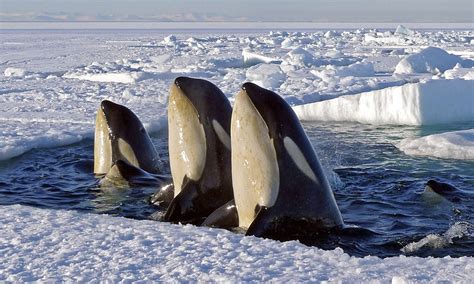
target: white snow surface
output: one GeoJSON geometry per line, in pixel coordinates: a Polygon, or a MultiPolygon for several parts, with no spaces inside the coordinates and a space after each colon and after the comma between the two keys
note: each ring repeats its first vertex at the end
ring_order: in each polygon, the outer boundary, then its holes
{"type": "Polygon", "coordinates": [[[415,125],[428,125],[444,123],[469,122],[474,122],[474,81],[460,79],[450,80],[438,79],[425,82],[406,84],[402,86],[394,87],[353,95],[344,96],[329,100],[293,107],[300,120],[338,121],[348,121],[372,124],[415,125]]]}
{"type": "MultiPolygon", "coordinates": [[[[395,73],[400,74],[423,73],[431,73],[436,74],[447,70],[453,68],[457,64],[461,64],[464,60],[460,56],[454,55],[448,53],[444,50],[440,48],[434,47],[427,47],[419,52],[409,55],[401,60],[398,64],[395,69],[395,73]]],[[[470,61],[465,63],[471,65],[470,61]]]]}
{"type": "Polygon", "coordinates": [[[450,159],[457,159],[474,160],[474,129],[469,129],[467,130],[455,131],[429,135],[427,136],[416,138],[406,138],[397,144],[398,148],[407,154],[411,155],[428,156],[450,159]]]}
{"type": "Polygon", "coordinates": [[[105,215],[46,209],[39,209],[20,205],[0,206],[0,222],[2,226],[0,242],[0,281],[15,282],[39,281],[43,282],[136,281],[203,281],[234,282],[241,281],[314,282],[318,281],[333,282],[361,282],[372,281],[405,283],[410,282],[468,281],[474,278],[474,257],[449,258],[424,258],[400,256],[383,259],[372,256],[361,258],[351,257],[339,249],[328,251],[302,245],[298,242],[280,242],[244,236],[223,230],[171,224],[145,220],[141,221],[105,215]]]}
{"type": "MultiPolygon", "coordinates": [[[[390,31],[381,32],[373,29],[336,30],[332,29],[300,32],[271,31],[173,30],[94,30],[56,31],[37,30],[34,34],[19,30],[0,30],[0,136],[0,160],[10,159],[34,148],[61,146],[92,138],[96,110],[103,99],[108,99],[125,105],[134,110],[151,133],[166,127],[166,110],[168,91],[173,79],[179,76],[199,77],[212,81],[232,100],[244,82],[249,80],[275,91],[292,105],[301,105],[349,95],[361,96],[363,92],[390,93],[394,90],[418,91],[417,87],[403,87],[408,83],[432,80],[432,73],[400,74],[392,76],[402,55],[416,54],[425,46],[436,46],[463,60],[459,65],[455,64],[437,77],[457,81],[459,78],[473,81],[473,67],[465,64],[474,54],[470,39],[474,37],[472,30],[417,31],[412,33],[400,28],[396,34],[390,31]],[[366,40],[370,36],[378,38],[390,37],[404,39],[401,45],[366,40]]],[[[411,118],[402,123],[414,124],[421,123],[413,119],[417,114],[412,102],[401,105],[411,108],[399,112],[411,118]]],[[[474,93],[470,88],[467,95],[451,96],[451,102],[456,105],[466,103],[466,96],[474,93]]],[[[358,118],[360,114],[345,111],[348,121],[368,121],[358,118]]],[[[449,123],[455,115],[442,114],[436,122],[449,123]]],[[[383,119],[379,120],[369,119],[369,123],[385,123],[383,119]]],[[[400,119],[390,119],[387,123],[400,123],[400,119]]],[[[409,99],[417,95],[404,94],[409,99]]],[[[325,117],[339,115],[333,112],[325,117]]],[[[466,86],[462,83],[455,91],[466,86]]],[[[374,112],[382,113],[381,109],[374,112]]]]}

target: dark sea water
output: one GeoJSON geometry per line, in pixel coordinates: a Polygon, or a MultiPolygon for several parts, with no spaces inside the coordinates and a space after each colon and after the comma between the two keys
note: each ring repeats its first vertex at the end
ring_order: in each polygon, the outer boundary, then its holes
{"type": "MultiPolygon", "coordinates": [[[[332,184],[336,199],[344,219],[349,228],[321,240],[306,240],[306,244],[319,246],[326,249],[341,247],[349,254],[358,256],[373,255],[384,257],[403,254],[421,256],[474,256],[474,161],[452,160],[407,156],[393,145],[405,137],[415,135],[426,135],[456,129],[470,128],[474,125],[463,125],[421,128],[417,127],[373,126],[357,124],[305,123],[304,127],[315,148],[332,184]],[[459,202],[451,202],[444,198],[424,193],[425,183],[430,179],[449,183],[459,189],[462,197],[459,202]]],[[[138,219],[147,219],[158,210],[164,210],[148,204],[148,197],[157,189],[144,187],[101,189],[93,173],[93,140],[86,140],[80,143],[58,148],[33,150],[19,157],[0,162],[0,205],[21,204],[44,208],[66,209],[115,215],[138,219]]],[[[166,132],[153,134],[153,140],[166,165],[168,158],[166,132]]]]}

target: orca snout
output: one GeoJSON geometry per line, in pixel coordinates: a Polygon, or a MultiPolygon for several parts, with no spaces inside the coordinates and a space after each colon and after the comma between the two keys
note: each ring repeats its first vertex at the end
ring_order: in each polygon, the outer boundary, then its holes
{"type": "Polygon", "coordinates": [[[107,114],[115,110],[119,107],[119,105],[108,100],[103,100],[101,103],[101,108],[104,113],[107,114]]]}
{"type": "Polygon", "coordinates": [[[174,84],[179,88],[182,89],[188,87],[195,79],[187,77],[181,76],[182,77],[178,77],[174,80],[174,84]]]}

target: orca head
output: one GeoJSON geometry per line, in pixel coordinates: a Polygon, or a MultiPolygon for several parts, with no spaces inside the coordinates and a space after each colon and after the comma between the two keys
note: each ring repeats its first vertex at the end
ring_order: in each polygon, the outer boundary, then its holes
{"type": "MultiPolygon", "coordinates": [[[[170,165],[175,189],[174,193],[175,197],[182,191],[184,177],[196,181],[200,180],[208,159],[208,149],[215,152],[217,140],[230,152],[230,139],[229,135],[231,106],[229,102],[225,96],[218,87],[206,80],[184,77],[177,77],[171,87],[168,108],[169,142],[170,165]]],[[[210,178],[210,183],[219,176],[215,172],[216,177],[210,178]]],[[[220,170],[215,167],[214,171],[220,170]]]]}
{"type": "Polygon", "coordinates": [[[272,120],[262,111],[266,102],[263,96],[259,97],[260,88],[254,84],[245,83],[235,99],[231,124],[232,170],[234,198],[238,214],[239,226],[243,228],[248,228],[255,218],[257,212],[255,208],[264,206],[269,207],[273,206],[278,196],[280,183],[280,170],[278,165],[277,154],[274,144],[275,137],[272,135],[273,121],[269,125],[266,119],[272,120]]]}
{"type": "Polygon", "coordinates": [[[126,107],[107,100],[102,101],[96,117],[96,122],[94,148],[94,174],[106,174],[117,160],[123,160],[136,167],[142,168],[144,170],[153,173],[159,173],[159,165],[160,161],[159,156],[155,149],[147,132],[140,120],[131,110],[126,107]]]}
{"type": "Polygon", "coordinates": [[[450,184],[436,181],[437,180],[428,180],[425,185],[424,195],[427,200],[431,197],[430,203],[438,203],[445,199],[451,202],[455,203],[459,203],[465,196],[464,192],[462,190],[458,189],[450,184]]]}
{"type": "Polygon", "coordinates": [[[257,215],[257,208],[265,207],[271,209],[280,198],[278,214],[289,214],[298,218],[314,218],[315,222],[328,227],[341,225],[343,221],[326,177],[312,146],[302,126],[294,112],[285,100],[275,93],[251,83],[245,83],[235,100],[231,126],[232,166],[233,182],[235,203],[239,214],[239,225],[248,228],[257,215]],[[295,206],[303,208],[300,211],[295,206]]]}

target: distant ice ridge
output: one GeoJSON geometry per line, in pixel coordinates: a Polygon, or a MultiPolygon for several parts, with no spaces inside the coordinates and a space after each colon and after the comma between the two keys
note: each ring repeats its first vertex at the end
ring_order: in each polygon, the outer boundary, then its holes
{"type": "Polygon", "coordinates": [[[372,124],[411,125],[427,125],[474,121],[474,81],[458,79],[451,80],[439,79],[425,82],[415,83],[368,92],[355,95],[343,96],[330,100],[297,106],[293,108],[298,116],[302,120],[337,121],[349,121],[372,124]]]}
{"type": "Polygon", "coordinates": [[[143,220],[142,221],[100,214],[88,214],[72,211],[41,209],[18,205],[0,206],[0,223],[2,227],[0,242],[2,257],[0,264],[0,281],[15,282],[82,282],[109,281],[113,282],[152,281],[162,281],[273,282],[360,282],[377,281],[389,283],[419,282],[470,281],[474,270],[474,257],[446,258],[392,257],[383,259],[372,256],[361,258],[348,256],[341,248],[330,251],[305,246],[296,241],[282,242],[245,236],[224,230],[143,220]]]}
{"type": "Polygon", "coordinates": [[[406,138],[404,139],[396,145],[399,149],[409,155],[427,156],[438,157],[438,158],[474,160],[474,129],[470,129],[468,130],[456,131],[430,135],[418,138],[406,138]]]}
{"type": "Polygon", "coordinates": [[[445,233],[439,235],[437,234],[432,234],[428,235],[420,240],[416,242],[410,243],[403,247],[401,251],[406,254],[414,253],[420,249],[425,248],[436,249],[443,248],[453,243],[454,239],[465,237],[472,237],[473,235],[474,225],[470,223],[466,222],[457,222],[449,228],[445,233]]]}
{"type": "Polygon", "coordinates": [[[441,73],[447,70],[452,68],[458,64],[465,65],[465,67],[472,67],[473,65],[471,60],[463,60],[460,56],[454,55],[448,53],[444,50],[440,48],[434,47],[429,47],[420,51],[420,52],[409,55],[400,61],[396,67],[394,73],[399,74],[424,73],[431,73],[436,74],[441,73]]]}

